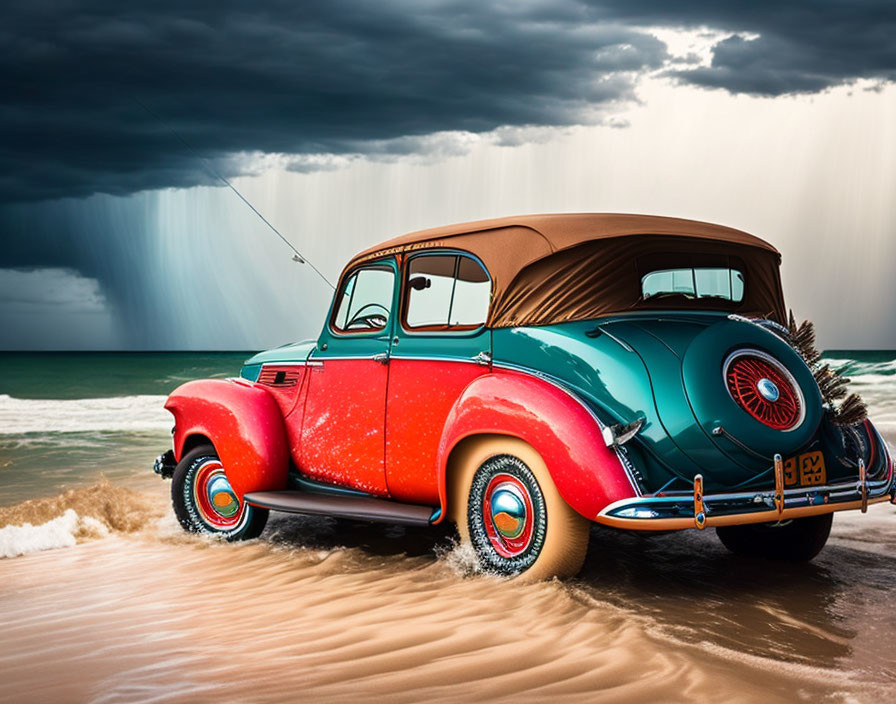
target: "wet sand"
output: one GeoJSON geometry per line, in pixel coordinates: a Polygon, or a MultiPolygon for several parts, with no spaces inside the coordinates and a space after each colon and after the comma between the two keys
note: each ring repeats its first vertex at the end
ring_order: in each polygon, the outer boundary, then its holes
{"type": "Polygon", "coordinates": [[[302,698],[313,701],[691,701],[724,702],[886,701],[896,684],[896,613],[890,605],[896,580],[896,506],[874,506],[867,515],[838,514],[830,543],[813,564],[792,566],[729,556],[710,530],[644,538],[595,527],[584,572],[569,583],[520,584],[470,572],[471,560],[453,546],[451,533],[346,523],[322,518],[276,517],[259,540],[233,546],[182,533],[167,508],[167,482],[135,492],[111,486],[76,490],[54,500],[0,510],[0,524],[53,517],[70,506],[102,523],[110,533],[85,531],[76,546],[0,560],[0,702],[260,702],[302,698]]]}

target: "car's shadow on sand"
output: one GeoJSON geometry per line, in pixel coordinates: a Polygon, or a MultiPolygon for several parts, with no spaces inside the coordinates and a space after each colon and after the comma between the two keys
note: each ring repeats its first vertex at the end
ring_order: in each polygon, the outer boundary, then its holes
{"type": "Polygon", "coordinates": [[[398,526],[379,523],[367,523],[321,516],[315,516],[272,514],[263,538],[278,546],[324,550],[343,548],[357,548],[370,555],[381,556],[436,557],[449,547],[457,534],[453,526],[414,527],[398,526]]]}
{"type": "Polygon", "coordinates": [[[713,529],[646,536],[597,527],[592,530],[588,558],[577,580],[585,593],[631,609],[632,605],[674,631],[677,637],[724,647],[740,653],[779,658],[808,665],[832,666],[841,658],[849,656],[857,625],[874,613],[896,579],[896,558],[829,544],[813,562],[801,563],[739,557],[728,552],[718,540],[713,529]]]}

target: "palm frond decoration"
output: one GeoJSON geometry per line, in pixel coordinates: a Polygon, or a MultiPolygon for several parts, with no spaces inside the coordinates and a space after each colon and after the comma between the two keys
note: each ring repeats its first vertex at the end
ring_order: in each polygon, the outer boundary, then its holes
{"type": "Polygon", "coordinates": [[[792,346],[802,356],[817,382],[824,402],[831,412],[833,423],[840,425],[852,425],[864,421],[867,417],[867,408],[858,394],[848,392],[849,379],[827,364],[821,364],[821,353],[815,346],[816,337],[813,323],[807,320],[797,325],[792,309],[789,313],[788,332],[792,346]]]}

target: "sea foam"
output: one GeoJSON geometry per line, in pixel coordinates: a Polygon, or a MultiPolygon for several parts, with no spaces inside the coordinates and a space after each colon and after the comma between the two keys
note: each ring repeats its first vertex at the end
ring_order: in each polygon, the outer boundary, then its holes
{"type": "Polygon", "coordinates": [[[79,537],[101,537],[108,534],[109,530],[101,521],[89,516],[81,517],[72,509],[68,509],[60,516],[39,525],[28,523],[20,525],[7,525],[0,529],[0,557],[9,558],[50,549],[75,546],[79,537]]]}
{"type": "Polygon", "coordinates": [[[40,432],[149,431],[170,429],[173,422],[172,416],[162,408],[167,397],[160,395],[147,395],[100,398],[68,399],[22,399],[0,394],[0,435],[9,435],[40,432]]]}
{"type": "Polygon", "coordinates": [[[55,496],[28,500],[14,505],[0,507],[0,557],[11,557],[54,548],[70,547],[83,540],[101,538],[113,533],[132,533],[143,529],[149,522],[157,519],[165,510],[165,502],[159,502],[157,497],[112,484],[105,480],[91,486],[70,489],[55,496]]]}

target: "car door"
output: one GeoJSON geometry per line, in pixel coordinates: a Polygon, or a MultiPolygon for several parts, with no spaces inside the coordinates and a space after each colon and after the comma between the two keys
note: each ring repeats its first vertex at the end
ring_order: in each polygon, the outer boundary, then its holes
{"type": "Polygon", "coordinates": [[[413,503],[438,504],[438,448],[447,415],[463,390],[473,379],[490,371],[491,333],[485,326],[491,296],[491,281],[482,264],[467,254],[446,250],[436,250],[410,256],[403,265],[404,277],[400,314],[394,322],[394,338],[390,361],[386,433],[386,473],[389,492],[393,498],[413,503]]]}
{"type": "Polygon", "coordinates": [[[392,258],[361,265],[347,272],[334,299],[327,323],[308,361],[309,384],[296,463],[302,473],[315,480],[361,490],[376,495],[387,495],[384,463],[385,412],[390,350],[396,294],[397,267],[392,258]]]}

